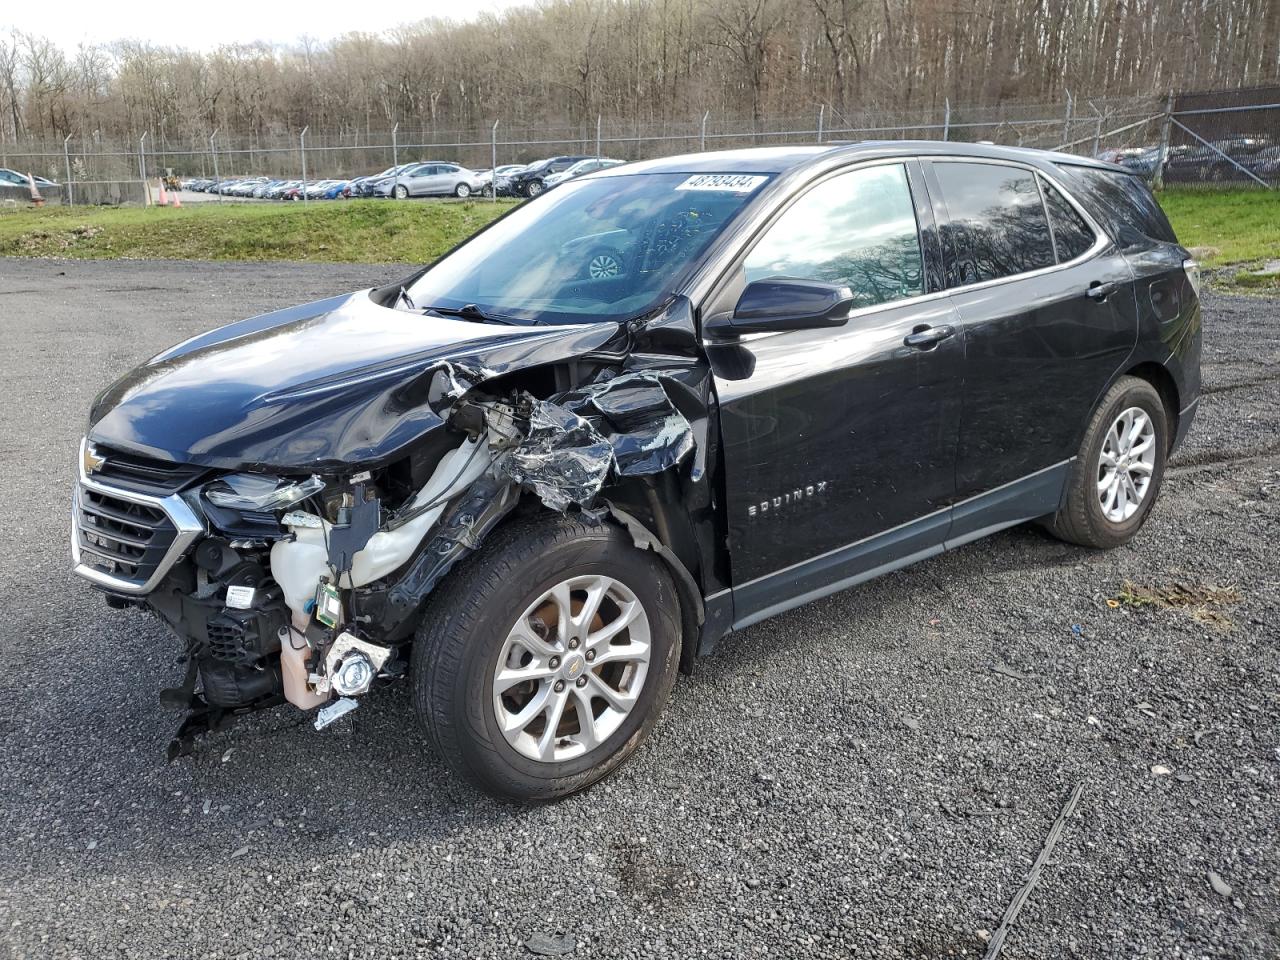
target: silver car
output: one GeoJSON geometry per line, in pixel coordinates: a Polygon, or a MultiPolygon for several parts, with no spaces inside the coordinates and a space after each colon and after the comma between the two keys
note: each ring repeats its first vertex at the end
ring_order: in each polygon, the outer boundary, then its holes
{"type": "Polygon", "coordinates": [[[377,196],[393,196],[399,199],[418,196],[442,196],[451,195],[461,198],[469,197],[480,189],[478,173],[451,163],[435,162],[426,162],[411,168],[394,177],[385,178],[375,185],[374,192],[377,196]]]}

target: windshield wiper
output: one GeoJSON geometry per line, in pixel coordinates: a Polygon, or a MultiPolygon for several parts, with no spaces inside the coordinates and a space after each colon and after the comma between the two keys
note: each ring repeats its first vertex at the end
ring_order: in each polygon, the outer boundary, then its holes
{"type": "Polygon", "coordinates": [[[410,310],[415,310],[416,307],[406,288],[402,285],[400,288],[397,302],[404,302],[408,306],[410,310]]]}
{"type": "Polygon", "coordinates": [[[434,313],[445,316],[454,316],[464,319],[477,322],[487,322],[508,325],[523,325],[527,324],[544,325],[539,320],[515,318],[483,311],[475,303],[469,303],[459,308],[433,306],[423,308],[424,312],[434,313]]]}

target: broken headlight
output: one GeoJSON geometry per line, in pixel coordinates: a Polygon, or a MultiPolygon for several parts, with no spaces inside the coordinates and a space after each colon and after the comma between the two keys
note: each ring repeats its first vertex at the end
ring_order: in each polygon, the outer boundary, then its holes
{"type": "Polygon", "coordinates": [[[205,498],[216,506],[243,511],[268,512],[284,509],[300,502],[324,489],[325,481],[315,475],[303,480],[292,481],[272,476],[241,473],[227,475],[206,485],[203,490],[205,498]]]}

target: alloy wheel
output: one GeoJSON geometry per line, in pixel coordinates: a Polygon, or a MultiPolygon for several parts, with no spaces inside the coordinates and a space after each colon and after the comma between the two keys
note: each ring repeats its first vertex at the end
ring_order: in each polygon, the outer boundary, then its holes
{"type": "Polygon", "coordinates": [[[459,183],[455,189],[455,194],[458,198],[463,199],[468,198],[471,194],[470,186],[464,183],[459,183]]]}
{"type": "Polygon", "coordinates": [[[565,579],[540,595],[518,618],[501,647],[493,675],[492,700],[497,722],[507,742],[520,754],[537,762],[559,762],[582,756],[608,740],[635,708],[648,672],[651,644],[649,616],[632,590],[618,580],[600,574],[565,579]]]}
{"type": "Polygon", "coordinates": [[[1098,465],[1097,493],[1104,516],[1113,523],[1122,523],[1130,519],[1138,510],[1147,494],[1156,462],[1156,440],[1155,427],[1149,415],[1142,408],[1134,406],[1121,412],[1106,433],[1098,465]]]}
{"type": "Polygon", "coordinates": [[[593,256],[588,263],[588,275],[593,279],[605,279],[619,276],[621,272],[621,266],[617,257],[609,253],[600,253],[593,256]]]}
{"type": "Polygon", "coordinates": [[[529,183],[526,188],[527,195],[531,198],[538,196],[544,189],[543,185],[540,181],[534,180],[529,183]]]}

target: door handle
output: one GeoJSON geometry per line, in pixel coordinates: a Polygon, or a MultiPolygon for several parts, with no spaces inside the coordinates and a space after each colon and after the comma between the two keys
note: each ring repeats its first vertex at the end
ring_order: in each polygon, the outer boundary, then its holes
{"type": "Polygon", "coordinates": [[[912,333],[907,335],[903,341],[906,346],[924,350],[932,349],[939,343],[952,337],[955,333],[954,327],[950,325],[942,325],[935,327],[924,325],[915,328],[912,333]]]}
{"type": "Polygon", "coordinates": [[[1104,282],[1095,281],[1089,285],[1086,291],[1086,296],[1100,303],[1105,301],[1108,297],[1118,289],[1118,283],[1110,281],[1104,282]]]}

